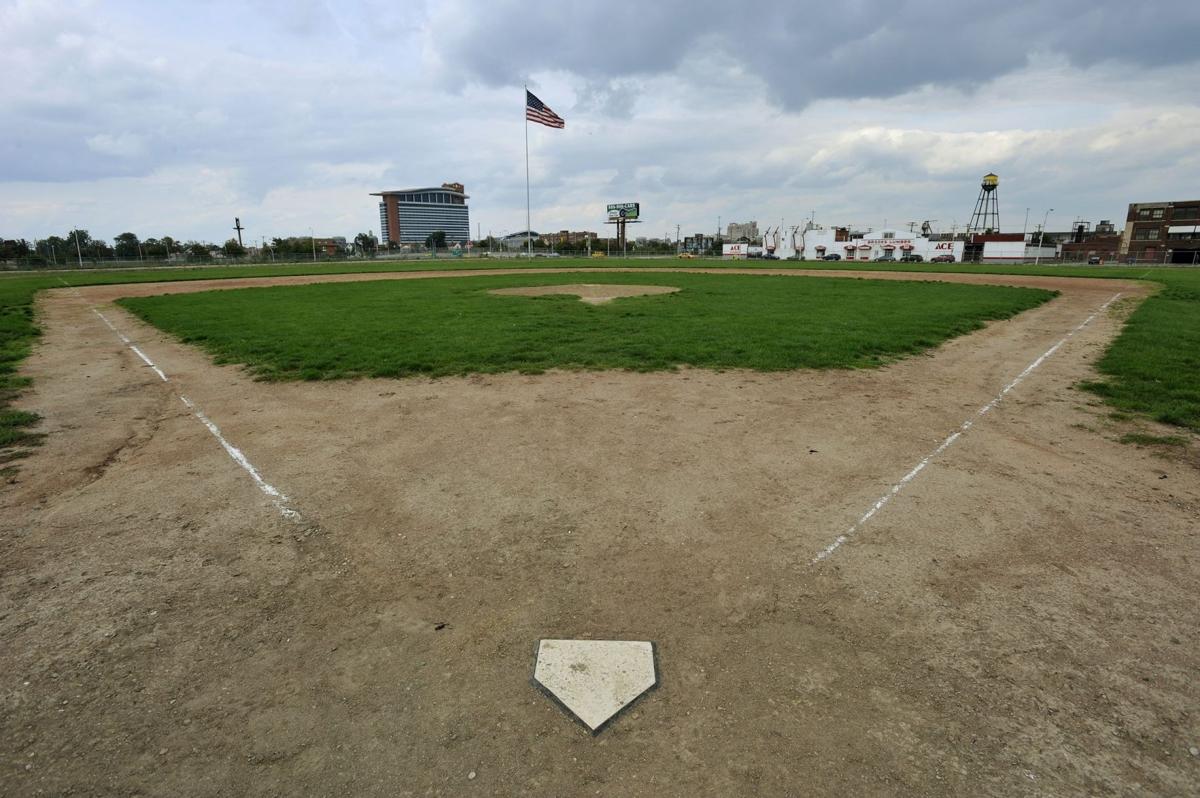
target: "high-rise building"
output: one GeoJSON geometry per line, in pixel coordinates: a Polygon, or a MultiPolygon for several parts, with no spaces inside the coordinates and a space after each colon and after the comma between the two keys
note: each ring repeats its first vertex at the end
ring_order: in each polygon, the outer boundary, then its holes
{"type": "Polygon", "coordinates": [[[434,233],[440,231],[445,233],[447,244],[464,243],[470,239],[469,209],[466,202],[468,198],[461,183],[446,183],[439,187],[416,188],[372,193],[382,199],[379,203],[381,241],[385,244],[422,244],[434,233]]]}
{"type": "Polygon", "coordinates": [[[732,242],[736,242],[744,240],[750,243],[757,243],[761,238],[756,220],[744,223],[728,223],[727,228],[726,239],[732,242]]]}

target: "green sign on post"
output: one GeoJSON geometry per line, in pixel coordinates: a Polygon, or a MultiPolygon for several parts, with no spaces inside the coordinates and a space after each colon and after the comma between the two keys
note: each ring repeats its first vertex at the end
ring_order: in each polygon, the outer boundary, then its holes
{"type": "Polygon", "coordinates": [[[620,219],[631,220],[639,219],[640,203],[632,202],[634,203],[619,203],[611,204],[607,205],[608,220],[613,221],[620,219]]]}

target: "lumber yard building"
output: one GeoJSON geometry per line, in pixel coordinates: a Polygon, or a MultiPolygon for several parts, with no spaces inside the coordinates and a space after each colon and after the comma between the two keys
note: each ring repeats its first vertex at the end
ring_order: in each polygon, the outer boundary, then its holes
{"type": "Polygon", "coordinates": [[[1189,264],[1200,263],[1200,200],[1134,203],[1129,205],[1126,223],[1120,246],[1120,254],[1126,261],[1135,262],[1189,264]]]}
{"type": "MultiPolygon", "coordinates": [[[[795,241],[793,249],[801,259],[821,259],[836,253],[843,260],[871,261],[880,258],[899,259],[907,255],[918,255],[925,261],[940,255],[953,256],[956,261],[962,261],[964,244],[962,240],[938,241],[924,235],[893,229],[885,229],[877,231],[852,231],[846,227],[823,227],[814,225],[809,229],[791,236],[795,241]]],[[[779,257],[791,257],[788,253],[779,257]]]]}
{"type": "Polygon", "coordinates": [[[430,187],[378,192],[371,195],[381,197],[379,204],[381,240],[385,246],[399,246],[405,244],[424,244],[428,237],[438,231],[444,232],[448,244],[466,244],[470,238],[469,209],[464,187],[461,183],[445,183],[438,187],[430,187]]]}

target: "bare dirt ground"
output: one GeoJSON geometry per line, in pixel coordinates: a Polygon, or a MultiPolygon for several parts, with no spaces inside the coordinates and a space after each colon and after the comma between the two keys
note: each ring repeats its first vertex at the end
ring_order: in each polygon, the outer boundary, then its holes
{"type": "MultiPolygon", "coordinates": [[[[1110,281],[938,275],[936,279],[1057,286],[1061,298],[916,357],[873,371],[582,373],[320,383],[257,383],[103,304],[122,294],[200,290],[213,284],[131,285],[43,293],[38,307],[46,333],[26,367],[36,386],[21,404],[44,414],[48,440],[0,495],[0,701],[0,793],[98,795],[1196,795],[1200,777],[1200,645],[1195,614],[1200,587],[1200,473],[1194,455],[1123,446],[1105,408],[1076,389],[1133,304],[1123,299],[1081,329],[826,561],[810,561],[949,434],[1113,294],[1146,289],[1110,281]],[[529,684],[536,641],[544,637],[644,638],[658,645],[661,687],[594,739],[529,684]],[[288,522],[178,399],[187,394],[303,516],[288,522]],[[90,311],[95,304],[171,378],[165,384],[90,311]]],[[[385,274],[274,280],[383,279],[385,274]]]]}

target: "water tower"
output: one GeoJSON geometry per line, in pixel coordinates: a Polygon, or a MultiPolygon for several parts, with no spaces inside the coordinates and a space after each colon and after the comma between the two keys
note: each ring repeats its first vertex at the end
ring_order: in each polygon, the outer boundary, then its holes
{"type": "Polygon", "coordinates": [[[967,229],[968,235],[974,233],[999,232],[998,203],[996,190],[999,182],[998,176],[993,173],[989,173],[982,178],[980,191],[974,211],[967,229]]]}

